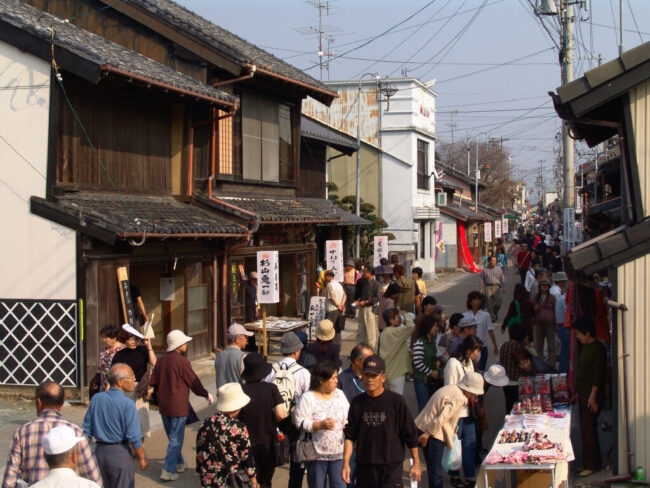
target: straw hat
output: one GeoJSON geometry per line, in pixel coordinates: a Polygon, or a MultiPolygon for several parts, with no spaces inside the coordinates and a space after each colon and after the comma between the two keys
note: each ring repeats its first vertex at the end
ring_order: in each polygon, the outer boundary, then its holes
{"type": "Polygon", "coordinates": [[[322,319],[319,323],[316,330],[316,335],[317,339],[324,341],[328,341],[332,340],[335,336],[335,332],[333,322],[327,319],[322,319]]]}
{"type": "Polygon", "coordinates": [[[233,412],[241,409],[250,402],[250,397],[245,394],[240,384],[234,382],[225,384],[218,389],[218,397],[216,407],[217,410],[223,412],[233,412]]]}
{"type": "Polygon", "coordinates": [[[476,395],[484,395],[484,381],[483,377],[479,373],[473,372],[468,372],[457,386],[461,389],[467,391],[476,395]]]}
{"type": "Polygon", "coordinates": [[[501,387],[505,386],[509,384],[509,379],[503,366],[498,364],[492,364],[484,374],[484,378],[487,383],[494,386],[501,387]]]}
{"type": "Polygon", "coordinates": [[[186,336],[182,331],[178,330],[173,330],[168,333],[166,337],[166,341],[168,346],[166,350],[168,353],[175,350],[192,340],[192,337],[186,336]]]}

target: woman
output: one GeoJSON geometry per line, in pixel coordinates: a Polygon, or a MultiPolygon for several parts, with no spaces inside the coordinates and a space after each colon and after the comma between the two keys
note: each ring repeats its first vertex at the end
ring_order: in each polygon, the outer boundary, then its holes
{"type": "Polygon", "coordinates": [[[494,332],[493,325],[490,313],[482,309],[484,302],[484,297],[479,291],[475,290],[468,293],[466,303],[467,311],[463,315],[467,318],[473,319],[477,323],[476,335],[484,345],[480,357],[478,369],[485,372],[488,358],[488,353],[487,340],[489,336],[493,346],[494,356],[498,355],[498,349],[494,332]]]}
{"type": "Polygon", "coordinates": [[[100,353],[98,367],[98,371],[101,381],[99,390],[100,392],[105,391],[107,386],[106,375],[111,366],[114,355],[126,346],[120,342],[118,338],[121,335],[118,326],[110,325],[100,329],[100,336],[104,343],[104,348],[100,353]]]}
{"type": "Polygon", "coordinates": [[[341,366],[340,353],[340,345],[334,341],[335,333],[333,322],[327,319],[322,319],[316,329],[316,342],[309,344],[306,349],[306,352],[312,354],[315,358],[317,362],[328,360],[333,361],[339,367],[341,366]]]}
{"type": "Polygon", "coordinates": [[[325,488],[329,479],[329,486],[333,488],[342,488],[346,486],[341,477],[343,458],[344,437],[343,430],[347,420],[349,404],[342,390],[338,389],[338,365],[331,361],[324,361],[318,363],[314,368],[311,378],[310,390],[301,396],[296,407],[294,415],[294,423],[297,427],[311,433],[317,459],[307,464],[307,478],[309,488],[325,488]]]}
{"type": "Polygon", "coordinates": [[[227,383],[218,389],[217,413],[204,421],[197,434],[196,449],[196,469],[199,474],[201,486],[207,488],[227,488],[233,486],[230,478],[237,474],[249,478],[253,487],[257,487],[255,463],[250,451],[250,441],[248,431],[244,423],[236,418],[242,408],[250,402],[250,398],[244,393],[239,383],[227,383]]]}
{"type": "Polygon", "coordinates": [[[576,322],[574,328],[576,336],[581,345],[577,363],[576,395],[572,399],[572,403],[578,400],[580,412],[581,435],[583,450],[583,469],[578,473],[582,477],[589,476],[601,468],[601,460],[597,424],[599,411],[603,404],[605,380],[607,361],[607,354],[605,346],[596,338],[596,330],[594,321],[581,316],[576,322]]]}
{"type": "Polygon", "coordinates": [[[441,314],[442,308],[437,306],[437,302],[433,296],[427,295],[422,298],[420,310],[418,312],[414,321],[417,326],[419,318],[426,315],[431,316],[437,311],[441,314]]]}
{"type": "Polygon", "coordinates": [[[378,305],[378,327],[380,334],[387,326],[387,325],[383,317],[384,311],[395,308],[395,298],[400,294],[400,289],[398,285],[394,283],[390,283],[381,297],[380,297],[378,305]]]}
{"type": "Polygon", "coordinates": [[[539,292],[535,299],[535,322],[533,327],[534,337],[534,346],[538,357],[543,358],[545,338],[547,345],[547,358],[548,362],[554,369],[556,356],[555,353],[555,341],[557,325],[555,313],[556,297],[549,292],[551,284],[550,280],[546,278],[542,278],[539,282],[539,292]]]}
{"type": "Polygon", "coordinates": [[[143,437],[148,438],[151,436],[150,427],[148,395],[149,397],[149,366],[154,367],[156,363],[156,356],[153,350],[149,339],[146,338],[131,326],[124,324],[122,327],[122,335],[126,347],[117,352],[113,357],[112,364],[124,363],[131,367],[134,373],[136,384],[134,390],[126,395],[135,401],[143,437]]]}
{"type": "Polygon", "coordinates": [[[452,345],[460,336],[460,330],[459,323],[463,316],[461,313],[453,313],[449,319],[449,331],[442,336],[438,342],[437,346],[441,363],[442,370],[451,356],[448,351],[452,345]]]}
{"type": "Polygon", "coordinates": [[[505,248],[503,246],[498,249],[497,254],[497,258],[498,266],[501,267],[504,273],[507,267],[507,256],[505,248]]]}
{"type": "MultiPolygon", "coordinates": [[[[458,433],[462,446],[462,466],[465,479],[465,484],[459,479],[460,471],[449,471],[452,485],[456,487],[473,486],[475,482],[475,464],[476,438],[475,419],[470,416],[469,407],[464,407],[461,412],[458,427],[458,433]]],[[[466,374],[474,372],[474,362],[479,358],[483,343],[475,336],[467,336],[445,366],[444,375],[444,385],[460,384],[466,374]]]]}
{"type": "Polygon", "coordinates": [[[553,374],[557,371],[540,358],[532,355],[525,347],[519,347],[513,351],[513,358],[519,369],[519,377],[528,376],[534,376],[540,374],[553,374]]]}
{"type": "Polygon", "coordinates": [[[277,423],[286,417],[283,399],[278,388],[275,384],[261,381],[272,371],[272,367],[261,354],[250,353],[244,357],[244,369],[241,376],[246,383],[242,386],[244,393],[250,398],[250,402],[240,411],[239,418],[246,425],[250,438],[250,451],[255,462],[259,487],[270,488],[275,468],[274,459],[274,441],[277,434],[277,423]]]}
{"type": "Polygon", "coordinates": [[[379,340],[378,355],[383,358],[386,364],[386,382],[390,390],[403,396],[406,379],[406,375],[412,373],[412,364],[408,347],[407,340],[413,333],[415,329],[411,314],[406,314],[405,325],[401,325],[403,319],[398,308],[394,308],[385,311],[383,319],[389,325],[381,334],[379,340]]]}
{"type": "Polygon", "coordinates": [[[440,316],[428,315],[423,315],[419,320],[412,338],[413,359],[412,360],[414,372],[414,387],[418,404],[418,411],[422,411],[429,399],[441,385],[439,369],[440,362],[437,353],[436,340],[442,319],[440,316]]]}
{"type": "Polygon", "coordinates": [[[520,323],[515,323],[509,329],[510,340],[502,344],[499,353],[499,363],[504,367],[510,383],[504,387],[504,391],[506,406],[506,413],[511,412],[514,403],[518,401],[518,381],[521,371],[514,357],[514,352],[520,348],[524,347],[523,343],[525,336],[524,326],[520,323]]]}
{"type": "Polygon", "coordinates": [[[521,320],[520,322],[524,328],[526,339],[528,344],[532,343],[533,335],[533,323],[535,312],[533,304],[528,297],[528,293],[524,285],[520,283],[517,283],[514,288],[513,295],[513,299],[510,303],[507,313],[503,321],[501,329],[503,333],[509,326],[511,319],[516,318],[518,314],[521,314],[521,320]]]}

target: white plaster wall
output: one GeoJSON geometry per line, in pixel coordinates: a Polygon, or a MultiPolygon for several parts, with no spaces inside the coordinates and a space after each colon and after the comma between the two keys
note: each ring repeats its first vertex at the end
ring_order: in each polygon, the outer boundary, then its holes
{"type": "Polygon", "coordinates": [[[414,224],[412,216],[410,175],[412,167],[384,152],[383,154],[381,167],[382,173],[382,216],[388,224],[386,231],[394,234],[397,239],[389,241],[389,251],[396,251],[413,250],[413,234],[414,224]]]}
{"type": "Polygon", "coordinates": [[[31,214],[29,200],[32,195],[44,197],[47,156],[50,68],[49,63],[25,53],[0,40],[0,168],[0,264],[0,299],[76,299],[75,232],[31,214]]]}

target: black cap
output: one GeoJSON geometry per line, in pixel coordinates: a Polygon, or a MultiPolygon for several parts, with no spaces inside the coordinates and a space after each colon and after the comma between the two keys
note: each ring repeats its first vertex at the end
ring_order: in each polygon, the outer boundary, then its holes
{"type": "Polygon", "coordinates": [[[371,355],[365,359],[363,364],[362,373],[368,372],[377,375],[383,374],[385,371],[385,362],[380,356],[376,355],[371,355]]]}

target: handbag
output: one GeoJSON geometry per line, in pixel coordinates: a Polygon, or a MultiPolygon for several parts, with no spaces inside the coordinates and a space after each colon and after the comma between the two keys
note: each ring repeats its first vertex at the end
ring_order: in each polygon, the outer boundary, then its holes
{"type": "Polygon", "coordinates": [[[252,488],[253,485],[248,475],[244,469],[239,469],[232,473],[228,477],[228,486],[231,488],[252,488]]]}
{"type": "Polygon", "coordinates": [[[292,443],[292,454],[293,462],[298,463],[304,463],[314,461],[318,458],[316,453],[312,438],[312,434],[301,428],[298,440],[292,443]]]}
{"type": "Polygon", "coordinates": [[[522,324],[523,326],[524,320],[524,319],[520,309],[519,301],[515,299],[514,302],[515,302],[516,310],[517,313],[506,322],[505,327],[509,328],[513,325],[518,324],[522,324]]]}
{"type": "Polygon", "coordinates": [[[92,398],[95,394],[100,392],[101,382],[101,375],[98,371],[93,378],[91,380],[89,384],[89,398],[92,399],[92,398]]]}
{"type": "Polygon", "coordinates": [[[273,447],[275,463],[274,463],[276,467],[281,466],[289,462],[290,458],[290,444],[288,438],[278,429],[276,429],[276,435],[273,442],[273,447]]]}

